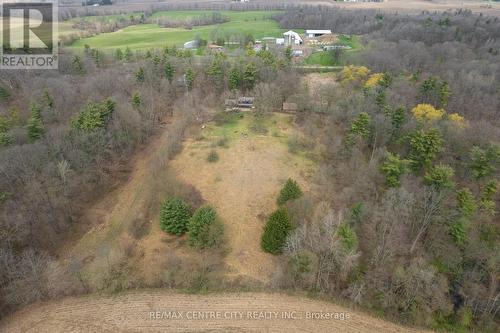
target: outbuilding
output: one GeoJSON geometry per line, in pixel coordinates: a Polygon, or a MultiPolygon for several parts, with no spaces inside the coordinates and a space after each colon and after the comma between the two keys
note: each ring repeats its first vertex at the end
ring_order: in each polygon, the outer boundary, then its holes
{"type": "Polygon", "coordinates": [[[289,31],[288,31],[283,34],[284,38],[284,41],[286,45],[299,45],[303,44],[303,40],[297,32],[291,30],[289,31]]]}
{"type": "Polygon", "coordinates": [[[197,40],[194,40],[186,42],[184,44],[184,49],[195,49],[199,47],[199,42],[197,40]]]}
{"type": "Polygon", "coordinates": [[[313,38],[320,37],[320,36],[332,34],[332,31],[330,30],[306,30],[306,34],[309,38],[313,38]]]}

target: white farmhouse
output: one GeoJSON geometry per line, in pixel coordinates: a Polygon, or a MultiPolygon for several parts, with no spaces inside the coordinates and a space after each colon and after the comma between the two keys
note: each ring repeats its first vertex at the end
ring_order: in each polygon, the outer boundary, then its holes
{"type": "Polygon", "coordinates": [[[286,45],[299,45],[303,44],[303,40],[298,33],[290,30],[290,31],[284,33],[283,35],[284,37],[284,41],[286,45]]]}
{"type": "Polygon", "coordinates": [[[306,35],[310,38],[320,37],[320,36],[332,34],[332,31],[330,30],[306,30],[306,35]]]}

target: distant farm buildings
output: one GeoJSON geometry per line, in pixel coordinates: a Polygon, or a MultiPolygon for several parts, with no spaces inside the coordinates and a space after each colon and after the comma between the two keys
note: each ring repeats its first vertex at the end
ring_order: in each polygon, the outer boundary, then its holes
{"type": "Polygon", "coordinates": [[[312,38],[316,38],[324,35],[328,35],[332,34],[332,31],[330,30],[306,30],[306,33],[307,37],[312,38]]]}
{"type": "Polygon", "coordinates": [[[284,44],[289,45],[299,45],[303,44],[303,40],[297,32],[291,30],[289,31],[288,31],[283,34],[284,38],[284,44]]]}
{"type": "Polygon", "coordinates": [[[223,47],[219,45],[211,44],[207,46],[207,49],[214,53],[221,52],[224,50],[224,47],[223,47]]]}
{"type": "Polygon", "coordinates": [[[194,40],[186,42],[184,44],[184,49],[195,49],[199,47],[199,41],[197,40],[194,40]]]}
{"type": "Polygon", "coordinates": [[[263,37],[262,39],[262,43],[269,44],[276,44],[276,38],[274,37],[263,37]]]}

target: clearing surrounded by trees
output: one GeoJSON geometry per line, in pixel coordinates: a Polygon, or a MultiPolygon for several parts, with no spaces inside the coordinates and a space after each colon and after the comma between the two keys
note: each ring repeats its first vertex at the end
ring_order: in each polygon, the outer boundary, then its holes
{"type": "MultiPolygon", "coordinates": [[[[125,0],[111,5],[108,0],[62,1],[59,10],[58,69],[4,69],[10,62],[1,61],[0,75],[0,331],[15,332],[257,332],[466,332],[497,333],[500,326],[500,116],[500,21],[495,15],[499,1],[465,1],[454,10],[449,1],[325,2],[305,1],[187,1],[125,0]]],[[[38,57],[52,45],[48,40],[45,50],[13,49],[5,42],[1,51],[38,57]]]]}

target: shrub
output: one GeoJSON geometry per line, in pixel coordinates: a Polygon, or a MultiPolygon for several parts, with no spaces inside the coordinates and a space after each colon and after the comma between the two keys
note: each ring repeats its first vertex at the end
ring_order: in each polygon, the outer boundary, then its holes
{"type": "Polygon", "coordinates": [[[89,133],[97,130],[106,126],[110,118],[112,113],[115,111],[116,103],[110,99],[106,99],[100,103],[88,103],[84,110],[80,112],[77,118],[73,120],[72,127],[83,131],[89,133]]]}
{"type": "Polygon", "coordinates": [[[140,93],[135,93],[132,98],[131,103],[133,107],[133,108],[137,109],[141,106],[142,102],[142,100],[139,94],[140,93]]]}
{"type": "Polygon", "coordinates": [[[355,145],[358,140],[358,138],[367,139],[370,137],[371,133],[372,122],[371,118],[369,114],[365,112],[361,112],[352,122],[350,127],[349,132],[346,137],[345,142],[347,149],[351,148],[355,145]]]}
{"type": "Polygon", "coordinates": [[[12,138],[9,134],[4,132],[0,132],[0,146],[6,146],[12,143],[12,138]]]}
{"type": "Polygon", "coordinates": [[[484,210],[494,215],[496,214],[496,204],[494,199],[494,195],[497,193],[498,189],[498,185],[496,181],[489,181],[485,186],[481,193],[480,203],[480,207],[484,210]]]}
{"type": "Polygon", "coordinates": [[[101,114],[101,108],[99,104],[95,103],[90,103],[86,106],[85,110],[80,113],[78,118],[73,122],[73,127],[82,130],[86,132],[91,132],[99,128],[104,127],[104,123],[101,114]]]}
{"type": "Polygon", "coordinates": [[[160,212],[160,225],[162,230],[171,234],[180,235],[184,234],[188,229],[189,220],[191,216],[190,207],[182,199],[174,198],[166,201],[163,205],[160,212]]]}
{"type": "Polygon", "coordinates": [[[277,200],[278,205],[282,205],[288,201],[300,198],[303,194],[302,190],[301,190],[296,181],[289,178],[282,189],[279,196],[277,200]]]}
{"type": "Polygon", "coordinates": [[[445,113],[445,110],[435,109],[432,105],[428,104],[420,104],[418,105],[412,109],[413,116],[419,121],[436,121],[442,119],[445,113]]]}
{"type": "Polygon", "coordinates": [[[145,73],[144,68],[140,67],[138,71],[135,74],[136,81],[139,83],[144,83],[145,81],[145,73]]]}
{"type": "Polygon", "coordinates": [[[289,137],[287,141],[288,149],[289,153],[295,154],[299,152],[304,147],[299,137],[295,132],[294,134],[293,134],[289,137]]]}
{"type": "Polygon", "coordinates": [[[220,147],[227,148],[228,146],[228,141],[229,141],[228,137],[224,136],[223,137],[218,139],[216,143],[216,145],[220,147]]]}
{"type": "Polygon", "coordinates": [[[338,229],[337,232],[342,241],[343,244],[346,249],[349,250],[355,249],[358,243],[357,236],[353,229],[347,224],[341,224],[338,229]]]}
{"type": "Polygon", "coordinates": [[[500,145],[491,145],[486,149],[482,149],[479,147],[475,146],[471,149],[470,154],[470,167],[472,171],[472,176],[477,180],[487,177],[492,174],[497,170],[497,166],[500,161],[500,145]]]}
{"type": "Polygon", "coordinates": [[[365,112],[362,112],[354,119],[351,125],[350,132],[355,135],[358,135],[365,139],[367,139],[370,135],[371,118],[369,114],[365,112]]]}
{"type": "Polygon", "coordinates": [[[219,157],[216,151],[215,150],[211,150],[209,154],[208,153],[207,161],[211,163],[217,162],[219,159],[219,157]]]}
{"type": "Polygon", "coordinates": [[[0,203],[2,203],[7,200],[8,196],[9,195],[5,192],[0,191],[0,203]]]}
{"type": "Polygon", "coordinates": [[[274,254],[278,254],[282,253],[282,251],[291,230],[292,230],[292,226],[289,220],[288,214],[285,208],[280,208],[272,213],[269,218],[265,227],[261,240],[261,246],[263,250],[269,253],[274,254]]]}
{"type": "Polygon", "coordinates": [[[457,196],[458,208],[461,214],[466,217],[471,217],[475,212],[477,208],[476,202],[472,193],[468,188],[465,188],[457,192],[457,196]]]}
{"type": "Polygon", "coordinates": [[[437,129],[432,129],[427,131],[423,130],[420,130],[414,133],[410,137],[410,161],[412,168],[416,171],[420,170],[424,166],[429,166],[438,153],[442,151],[443,147],[443,141],[442,137],[440,133],[437,129]]]}
{"type": "Polygon", "coordinates": [[[350,212],[350,216],[349,221],[354,224],[360,224],[363,220],[365,214],[365,210],[364,206],[362,202],[360,202],[353,205],[350,212]]]}
{"type": "Polygon", "coordinates": [[[368,79],[364,84],[364,88],[369,89],[373,88],[379,85],[383,79],[384,78],[384,74],[382,73],[375,73],[371,75],[370,75],[368,79]]]}
{"type": "Polygon", "coordinates": [[[188,228],[189,230],[189,244],[194,247],[201,249],[215,246],[219,244],[223,233],[223,226],[219,221],[215,209],[209,206],[204,206],[196,210],[189,222],[188,228]]]}
{"type": "Polygon", "coordinates": [[[453,238],[454,242],[458,245],[463,245],[465,242],[467,238],[467,220],[464,218],[460,218],[452,224],[450,226],[450,233],[453,238]]]}
{"type": "Polygon", "coordinates": [[[382,173],[386,176],[386,185],[389,187],[400,187],[400,179],[402,175],[406,172],[408,161],[400,158],[398,154],[393,154],[388,152],[385,160],[382,164],[381,169],[382,173]]]}
{"type": "Polygon", "coordinates": [[[454,186],[454,182],[451,180],[454,175],[454,169],[449,166],[440,164],[433,167],[426,173],[424,177],[426,182],[430,185],[434,186],[438,189],[450,188],[454,186]]]}
{"type": "Polygon", "coordinates": [[[9,91],[5,88],[1,86],[0,87],[0,101],[4,101],[8,99],[10,96],[10,95],[9,91]]]}
{"type": "Polygon", "coordinates": [[[42,137],[45,132],[45,129],[42,120],[41,115],[41,111],[40,107],[35,104],[32,105],[31,113],[31,117],[29,118],[27,126],[28,136],[30,142],[34,142],[40,138],[42,137]]]}

